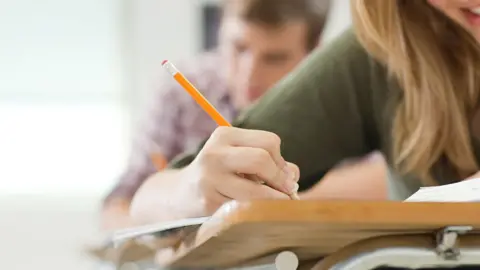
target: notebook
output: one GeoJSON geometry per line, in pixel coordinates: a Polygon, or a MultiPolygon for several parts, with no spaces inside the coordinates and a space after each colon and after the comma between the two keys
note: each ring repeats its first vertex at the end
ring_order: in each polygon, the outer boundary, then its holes
{"type": "Polygon", "coordinates": [[[422,187],[415,193],[404,201],[407,202],[480,202],[480,178],[475,178],[451,184],[439,186],[429,187],[422,187]]]}

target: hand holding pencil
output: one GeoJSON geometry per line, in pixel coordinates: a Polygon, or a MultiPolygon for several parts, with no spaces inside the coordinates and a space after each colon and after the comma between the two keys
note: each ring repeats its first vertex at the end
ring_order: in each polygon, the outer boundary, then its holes
{"type": "Polygon", "coordinates": [[[197,179],[204,192],[216,199],[221,206],[222,200],[277,199],[285,198],[298,199],[297,193],[298,189],[299,170],[297,166],[284,160],[280,152],[280,138],[271,132],[255,130],[249,130],[234,128],[182,74],[177,70],[173,64],[167,61],[163,61],[162,65],[201,107],[220,127],[216,129],[195,160],[186,170],[193,174],[188,174],[190,179],[197,179]],[[260,181],[263,185],[258,185],[260,181]]]}

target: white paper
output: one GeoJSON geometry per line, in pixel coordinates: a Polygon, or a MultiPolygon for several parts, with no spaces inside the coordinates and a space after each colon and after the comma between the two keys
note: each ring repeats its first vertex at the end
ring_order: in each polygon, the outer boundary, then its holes
{"type": "Polygon", "coordinates": [[[433,187],[422,187],[415,193],[407,199],[406,198],[405,202],[480,202],[480,178],[476,178],[463,181],[456,183],[446,185],[433,187]]]}
{"type": "Polygon", "coordinates": [[[185,219],[168,222],[157,223],[155,224],[125,229],[115,232],[112,238],[114,242],[116,242],[141,236],[153,234],[159,234],[166,233],[173,230],[191,227],[192,226],[198,226],[202,224],[211,217],[201,217],[199,218],[195,218],[185,219]]]}

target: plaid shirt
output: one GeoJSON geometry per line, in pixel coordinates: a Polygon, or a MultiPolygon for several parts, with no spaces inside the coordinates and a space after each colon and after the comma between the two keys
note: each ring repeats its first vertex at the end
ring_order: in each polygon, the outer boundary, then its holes
{"type": "MultiPolygon", "coordinates": [[[[130,199],[145,180],[156,171],[151,159],[152,154],[160,154],[169,161],[179,154],[198,146],[200,142],[208,137],[218,125],[205,113],[189,95],[167,72],[163,71],[160,85],[154,93],[144,117],[134,137],[133,147],[126,171],[121,175],[118,183],[107,197],[106,201],[117,198],[130,199]]],[[[237,113],[229,99],[225,78],[222,73],[224,69],[217,53],[209,52],[192,61],[178,64],[178,68],[192,84],[196,86],[202,93],[219,111],[228,121],[234,119],[237,113]]]]}

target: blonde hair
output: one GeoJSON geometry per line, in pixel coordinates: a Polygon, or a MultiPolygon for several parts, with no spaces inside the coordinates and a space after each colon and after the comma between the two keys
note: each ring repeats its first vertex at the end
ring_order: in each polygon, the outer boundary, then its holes
{"type": "Polygon", "coordinates": [[[412,173],[418,175],[427,185],[435,183],[431,174],[432,167],[441,160],[445,160],[460,177],[465,177],[477,171],[478,167],[472,147],[469,127],[473,112],[476,108],[480,90],[480,70],[478,66],[480,59],[479,45],[476,40],[461,27],[423,0],[351,0],[352,11],[355,30],[360,42],[370,54],[388,67],[390,73],[398,82],[403,90],[403,96],[396,110],[392,132],[393,143],[392,158],[397,169],[406,174],[412,173]]]}

